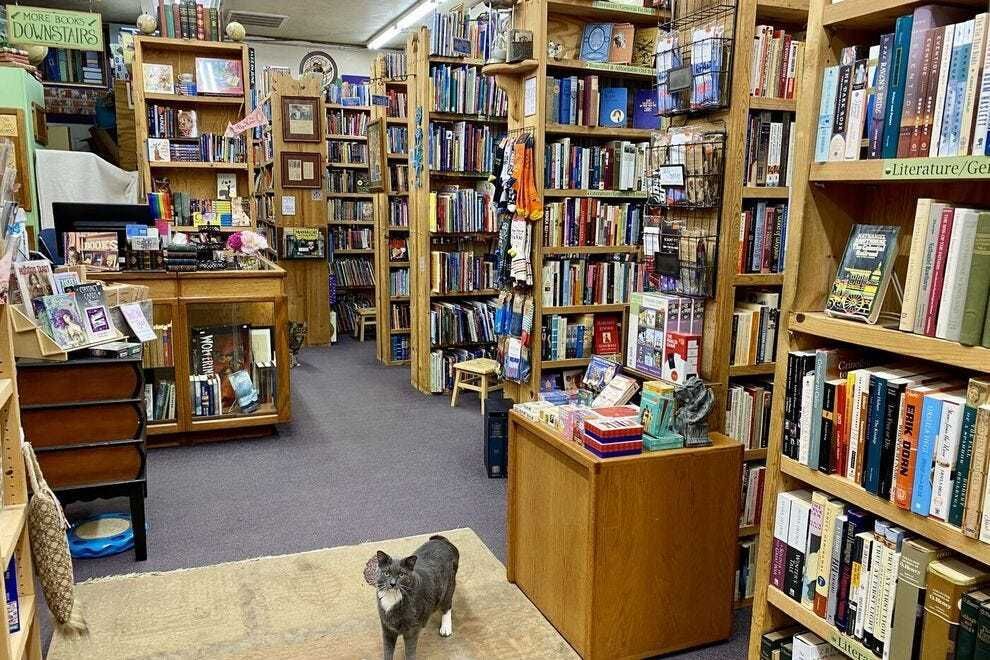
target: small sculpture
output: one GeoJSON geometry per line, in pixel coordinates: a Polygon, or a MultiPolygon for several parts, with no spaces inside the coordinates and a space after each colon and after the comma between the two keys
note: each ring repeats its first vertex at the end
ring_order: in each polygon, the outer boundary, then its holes
{"type": "Polygon", "coordinates": [[[241,23],[234,21],[227,23],[225,32],[229,39],[234,42],[242,42],[246,36],[246,29],[241,23]]]}
{"type": "Polygon", "coordinates": [[[151,35],[157,30],[157,21],[155,17],[147,13],[143,13],[136,19],[136,27],[140,30],[142,34],[151,35]]]}
{"type": "Polygon", "coordinates": [[[674,414],[673,429],[684,438],[685,447],[701,447],[710,445],[709,430],[707,418],[714,405],[714,397],[711,389],[707,387],[701,379],[696,376],[690,376],[684,386],[675,391],[676,408],[674,414]]]}
{"type": "Polygon", "coordinates": [[[292,321],[290,319],[288,329],[288,347],[290,351],[290,368],[294,368],[300,364],[298,360],[298,354],[304,343],[308,333],[308,329],[305,323],[292,321]]]}
{"type": "Polygon", "coordinates": [[[563,46],[559,41],[549,40],[547,44],[547,54],[550,59],[561,59],[563,52],[563,46]]]}

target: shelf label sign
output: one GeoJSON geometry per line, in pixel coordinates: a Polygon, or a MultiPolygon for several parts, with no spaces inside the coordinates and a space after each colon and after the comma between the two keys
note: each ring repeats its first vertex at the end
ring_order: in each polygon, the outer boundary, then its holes
{"type": "Polygon", "coordinates": [[[7,5],[8,14],[7,37],[11,43],[19,46],[28,45],[40,45],[86,51],[102,51],[104,47],[101,14],[94,13],[14,5],[7,5]]]}
{"type": "Polygon", "coordinates": [[[990,158],[983,156],[957,156],[959,157],[889,159],[884,161],[883,170],[883,178],[897,180],[938,179],[951,179],[960,178],[971,179],[990,178],[990,158]]]}

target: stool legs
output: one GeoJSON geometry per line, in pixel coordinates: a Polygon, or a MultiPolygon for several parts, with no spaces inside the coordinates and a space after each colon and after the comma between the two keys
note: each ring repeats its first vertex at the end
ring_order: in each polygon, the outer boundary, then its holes
{"type": "Polygon", "coordinates": [[[455,379],[453,387],[451,402],[451,407],[456,407],[460,388],[461,380],[462,377],[461,372],[455,369],[455,379]]]}
{"type": "Polygon", "coordinates": [[[489,378],[487,374],[482,374],[480,380],[480,385],[479,396],[481,403],[481,413],[484,417],[485,411],[486,400],[488,396],[489,378]]]}

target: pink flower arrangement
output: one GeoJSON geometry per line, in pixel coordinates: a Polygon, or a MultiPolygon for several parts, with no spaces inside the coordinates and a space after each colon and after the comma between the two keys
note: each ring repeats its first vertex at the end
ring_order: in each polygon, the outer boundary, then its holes
{"type": "Polygon", "coordinates": [[[239,232],[231,234],[227,240],[227,247],[237,253],[248,255],[255,255],[268,247],[267,239],[260,234],[249,230],[244,230],[239,232]]]}

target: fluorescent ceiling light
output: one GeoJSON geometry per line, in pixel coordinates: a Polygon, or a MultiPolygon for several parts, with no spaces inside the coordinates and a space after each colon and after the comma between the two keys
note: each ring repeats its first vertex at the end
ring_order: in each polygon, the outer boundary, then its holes
{"type": "Polygon", "coordinates": [[[422,1],[377,35],[372,38],[367,44],[367,48],[374,50],[384,46],[396,36],[403,31],[419,23],[423,18],[437,7],[437,0],[422,0],[422,1]]]}

